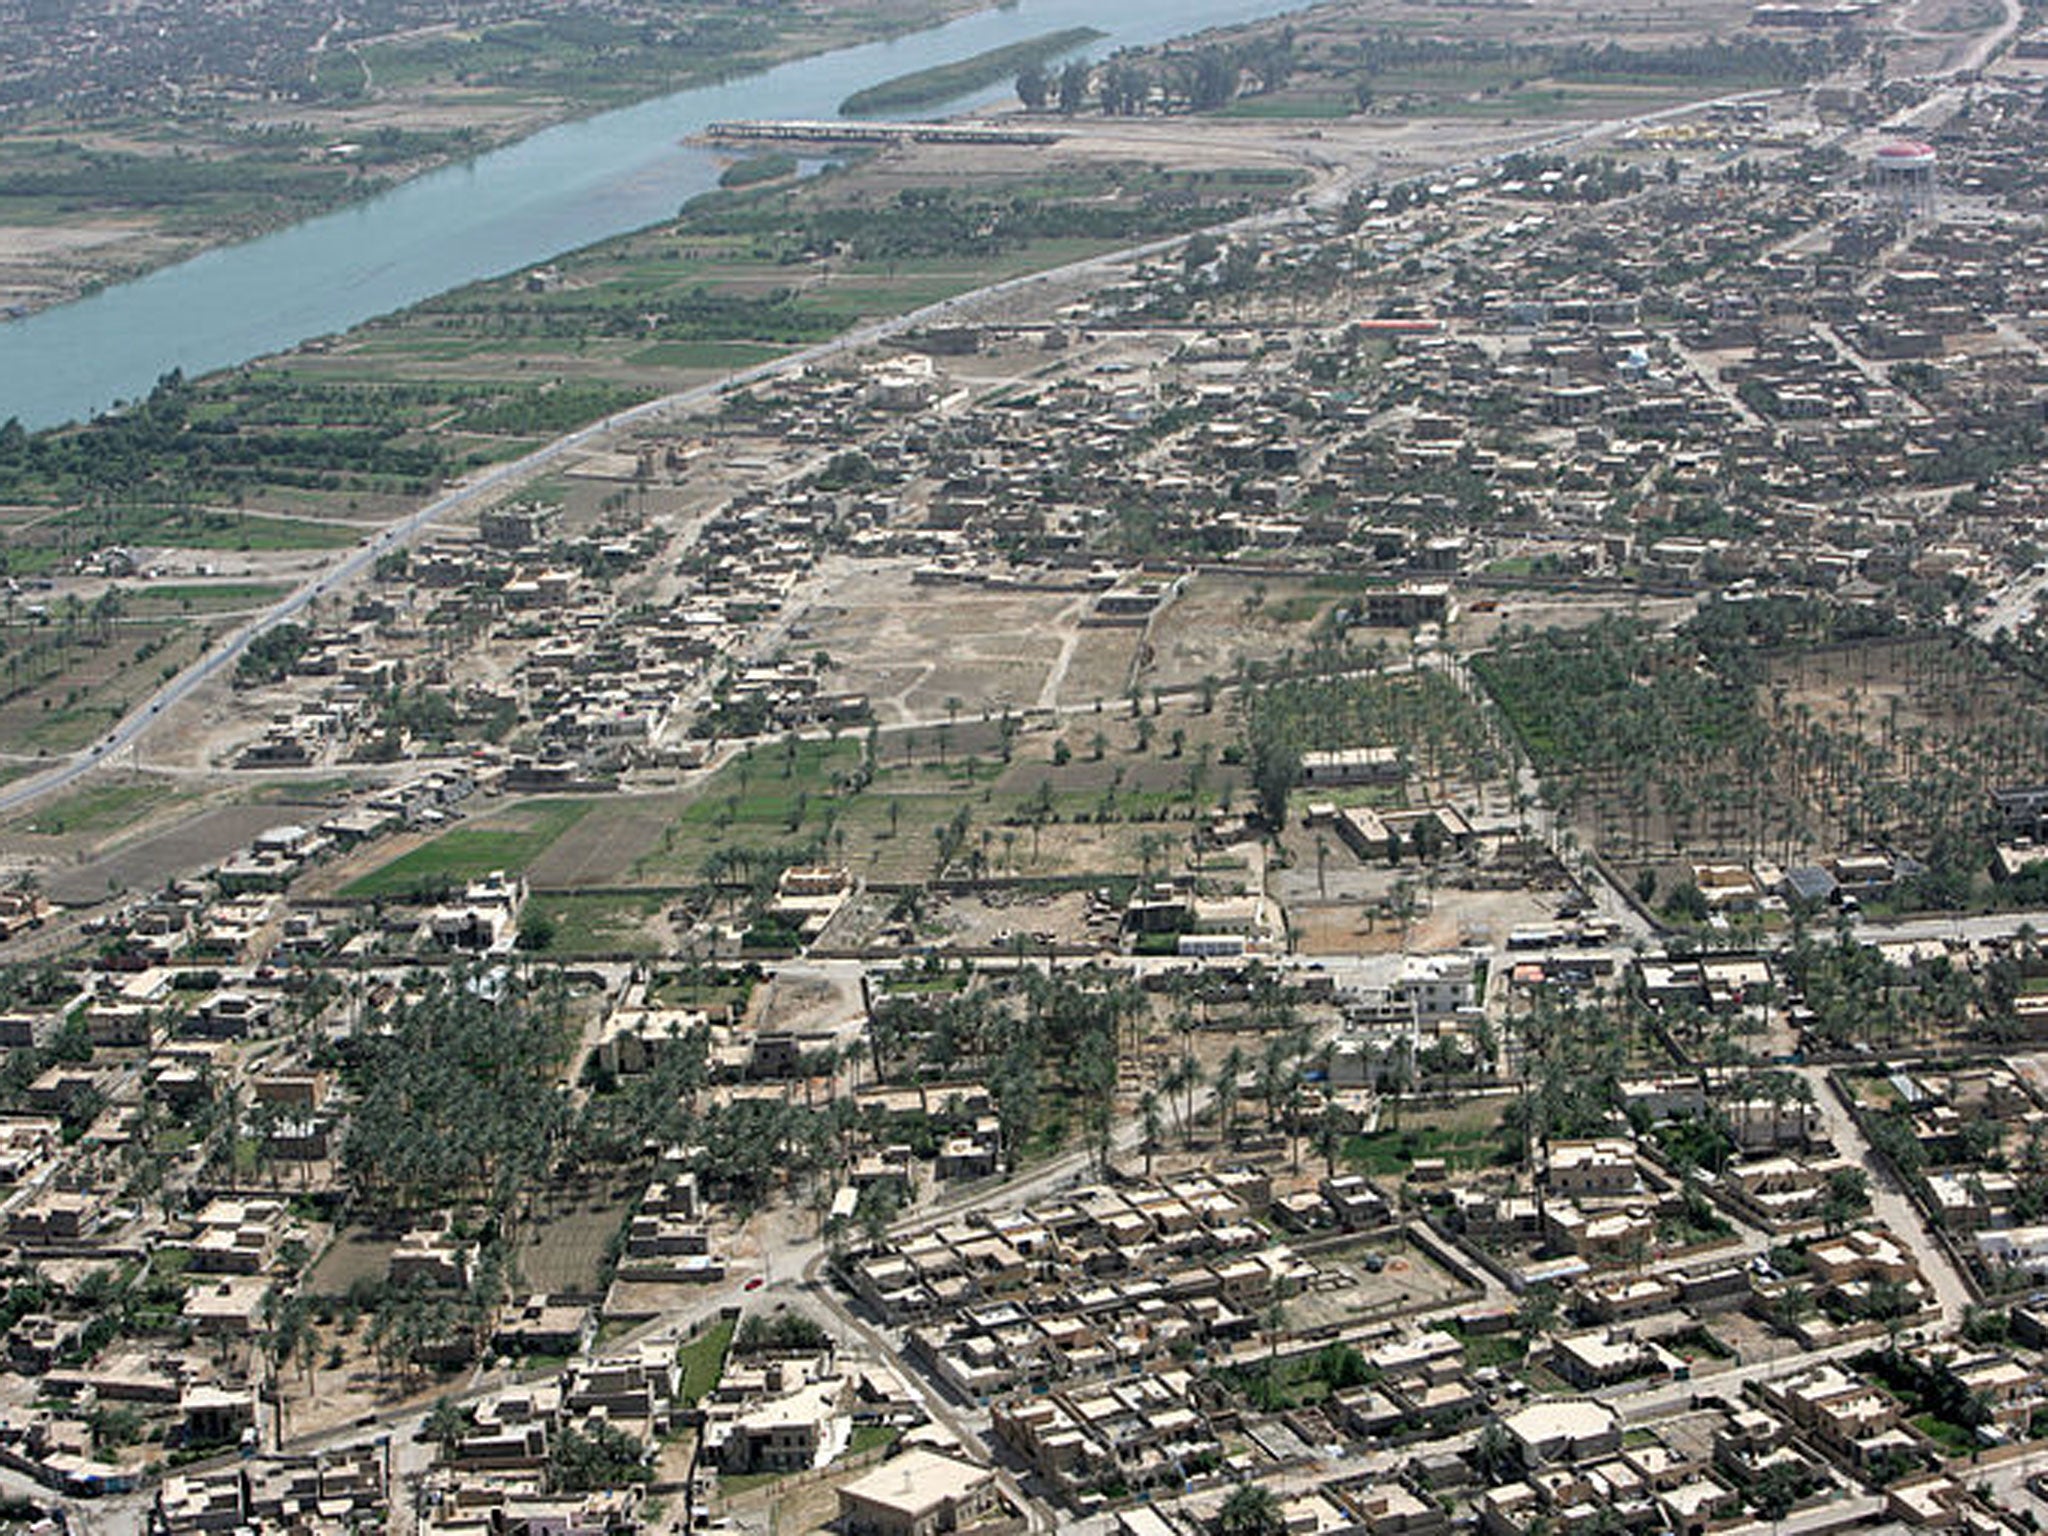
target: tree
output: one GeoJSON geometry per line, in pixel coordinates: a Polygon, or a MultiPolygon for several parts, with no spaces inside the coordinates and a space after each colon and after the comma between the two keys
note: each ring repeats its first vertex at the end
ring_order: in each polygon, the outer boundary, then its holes
{"type": "Polygon", "coordinates": [[[652,1475],[642,1446],[634,1437],[610,1424],[597,1419],[583,1432],[572,1427],[561,1430],[550,1449],[547,1474],[549,1489],[557,1493],[583,1493],[648,1482],[652,1475]]]}
{"type": "Polygon", "coordinates": [[[1517,1322],[1525,1341],[1532,1341],[1552,1327],[1557,1318],[1559,1303],[1555,1288],[1545,1282],[1530,1286],[1523,1294],[1517,1308],[1517,1322]]]}
{"type": "Polygon", "coordinates": [[[1225,1499],[1218,1513],[1215,1529],[1218,1536],[1285,1536],[1287,1526],[1277,1498],[1270,1490],[1260,1485],[1247,1483],[1239,1486],[1225,1499]]]}
{"type": "Polygon", "coordinates": [[[1872,1209],[1867,1176],[1862,1169],[1850,1165],[1833,1169],[1828,1178],[1822,1202],[1822,1214],[1826,1229],[1830,1234],[1839,1233],[1851,1222],[1872,1209]]]}
{"type": "Polygon", "coordinates": [[[1033,111],[1043,110],[1051,98],[1054,86],[1052,80],[1041,63],[1034,61],[1019,74],[1015,83],[1016,92],[1024,107],[1033,111]]]}
{"type": "Polygon", "coordinates": [[[1093,68],[1086,59],[1077,59],[1068,63],[1061,72],[1058,83],[1058,109],[1062,115],[1073,116],[1085,106],[1093,68]]]}
{"type": "Polygon", "coordinates": [[[1248,730],[1252,786],[1261,816],[1269,829],[1277,833],[1285,826],[1289,796],[1301,777],[1301,755],[1278,711],[1262,708],[1254,710],[1248,730]]]}
{"type": "Polygon", "coordinates": [[[1497,1485],[1519,1478],[1523,1469],[1519,1446],[1498,1420],[1490,1420],[1479,1433],[1468,1458],[1480,1482],[1485,1485],[1497,1485]]]}
{"type": "Polygon", "coordinates": [[[426,1436],[437,1444],[444,1458],[451,1457],[472,1422],[471,1414],[449,1397],[444,1396],[438,1400],[425,1421],[424,1430],[426,1436]]]}
{"type": "Polygon", "coordinates": [[[1238,68],[1221,48],[1207,47],[1199,53],[1189,74],[1187,92],[1191,109],[1198,112],[1212,111],[1227,105],[1236,92],[1238,83],[1238,68]]]}
{"type": "Polygon", "coordinates": [[[1241,1091],[1242,1078],[1247,1064],[1246,1054],[1240,1046],[1233,1044],[1218,1068],[1215,1080],[1215,1097],[1217,1101],[1220,1131],[1226,1145],[1233,1141],[1237,1105],[1241,1091]]]}

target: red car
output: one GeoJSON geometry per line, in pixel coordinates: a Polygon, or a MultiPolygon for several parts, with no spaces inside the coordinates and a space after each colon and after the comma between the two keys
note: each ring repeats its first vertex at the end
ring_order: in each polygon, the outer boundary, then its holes
{"type": "Polygon", "coordinates": [[[743,1290],[749,1292],[760,1289],[765,1282],[764,1277],[760,1275],[751,1276],[744,1284],[743,1290]]]}

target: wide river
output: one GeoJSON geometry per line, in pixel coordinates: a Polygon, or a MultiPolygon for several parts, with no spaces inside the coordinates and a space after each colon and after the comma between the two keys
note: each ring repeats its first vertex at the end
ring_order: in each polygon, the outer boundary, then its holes
{"type": "MultiPolygon", "coordinates": [[[[173,366],[195,374],[247,361],[334,332],[480,278],[501,274],[673,215],[684,200],[715,187],[721,163],[684,140],[718,119],[830,118],[851,92],[883,80],[1070,26],[1090,25],[1109,35],[1088,48],[1093,56],[1296,9],[1308,0],[1127,0],[1105,12],[1099,0],[1023,0],[1012,8],[980,12],[922,32],[789,62],[756,75],[683,91],[553,128],[341,210],[238,245],[224,247],[78,301],[0,326],[0,422],[15,416],[32,429],[78,419],[140,395],[173,366]]],[[[959,111],[1008,96],[1006,85],[933,109],[959,111]]]]}

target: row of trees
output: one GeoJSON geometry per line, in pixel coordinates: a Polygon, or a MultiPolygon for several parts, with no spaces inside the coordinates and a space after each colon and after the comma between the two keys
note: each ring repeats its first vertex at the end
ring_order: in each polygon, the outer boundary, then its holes
{"type": "Polygon", "coordinates": [[[1020,72],[1014,84],[1019,98],[1032,111],[1054,110],[1071,117],[1096,104],[1105,115],[1128,116],[1148,110],[1206,112],[1226,107],[1241,94],[1268,94],[1285,85],[1296,69],[1293,29],[1287,27],[1273,34],[1232,45],[1208,44],[1190,53],[1169,53],[1150,68],[1135,55],[1119,55],[1098,66],[1085,58],[1072,60],[1056,71],[1035,63],[1020,72]]]}

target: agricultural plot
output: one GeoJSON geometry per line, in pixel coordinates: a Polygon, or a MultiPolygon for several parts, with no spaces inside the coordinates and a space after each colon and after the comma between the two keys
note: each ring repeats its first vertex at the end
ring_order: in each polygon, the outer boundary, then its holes
{"type": "Polygon", "coordinates": [[[551,1294],[591,1294],[602,1284],[606,1251],[626,1219],[640,1191],[636,1186],[552,1188],[536,1197],[531,1221],[522,1230],[516,1264],[521,1279],[530,1289],[551,1294]]]}
{"type": "Polygon", "coordinates": [[[87,863],[53,866],[42,881],[46,892],[56,902],[82,905],[104,900],[111,891],[154,891],[176,876],[216,864],[266,830],[296,819],[285,809],[255,805],[229,805],[202,812],[161,833],[146,836],[87,863]]]}
{"type": "Polygon", "coordinates": [[[205,639],[196,625],[121,623],[111,613],[102,621],[67,614],[46,630],[11,625],[0,633],[0,673],[6,688],[0,695],[0,738],[12,751],[60,753],[81,749],[114,725],[134,704],[198,655],[205,639]]]}
{"type": "Polygon", "coordinates": [[[1620,864],[1673,880],[1684,878],[1664,867],[1684,858],[1797,861],[1876,844],[1910,854],[1930,867],[1908,893],[1915,902],[1952,906],[1988,895],[1985,795],[1998,785],[2033,776],[2048,750],[2048,717],[2035,688],[1968,641],[1945,636],[1839,635],[1830,617],[1810,609],[1763,617],[1763,628],[1742,635],[1697,622],[1669,640],[1629,621],[1608,620],[1581,632],[1512,639],[1475,664],[1546,776],[1549,792],[1586,842],[1620,864]]]}
{"type": "Polygon", "coordinates": [[[349,882],[340,894],[350,897],[408,896],[424,891],[438,891],[499,870],[521,872],[588,814],[593,802],[585,800],[532,801],[454,829],[349,882]]]}
{"type": "Polygon", "coordinates": [[[498,868],[523,874],[545,894],[644,886],[651,895],[564,904],[555,918],[562,943],[605,951],[638,949],[649,943],[660,915],[655,897],[712,879],[727,885],[766,879],[788,864],[828,859],[882,884],[926,880],[939,869],[940,832],[949,833],[948,874],[1048,878],[1133,873],[1183,852],[1196,811],[1244,799],[1244,769],[1223,762],[1235,729],[1222,710],[1205,716],[1184,701],[1133,719],[1126,708],[1087,711],[1013,735],[1005,763],[1000,720],[974,717],[877,735],[874,766],[864,771],[867,743],[850,737],[759,745],[725,762],[698,786],[672,794],[526,803],[450,830],[427,843],[394,847],[381,864],[363,858],[338,872],[341,895],[358,898],[431,892],[498,868]]]}

